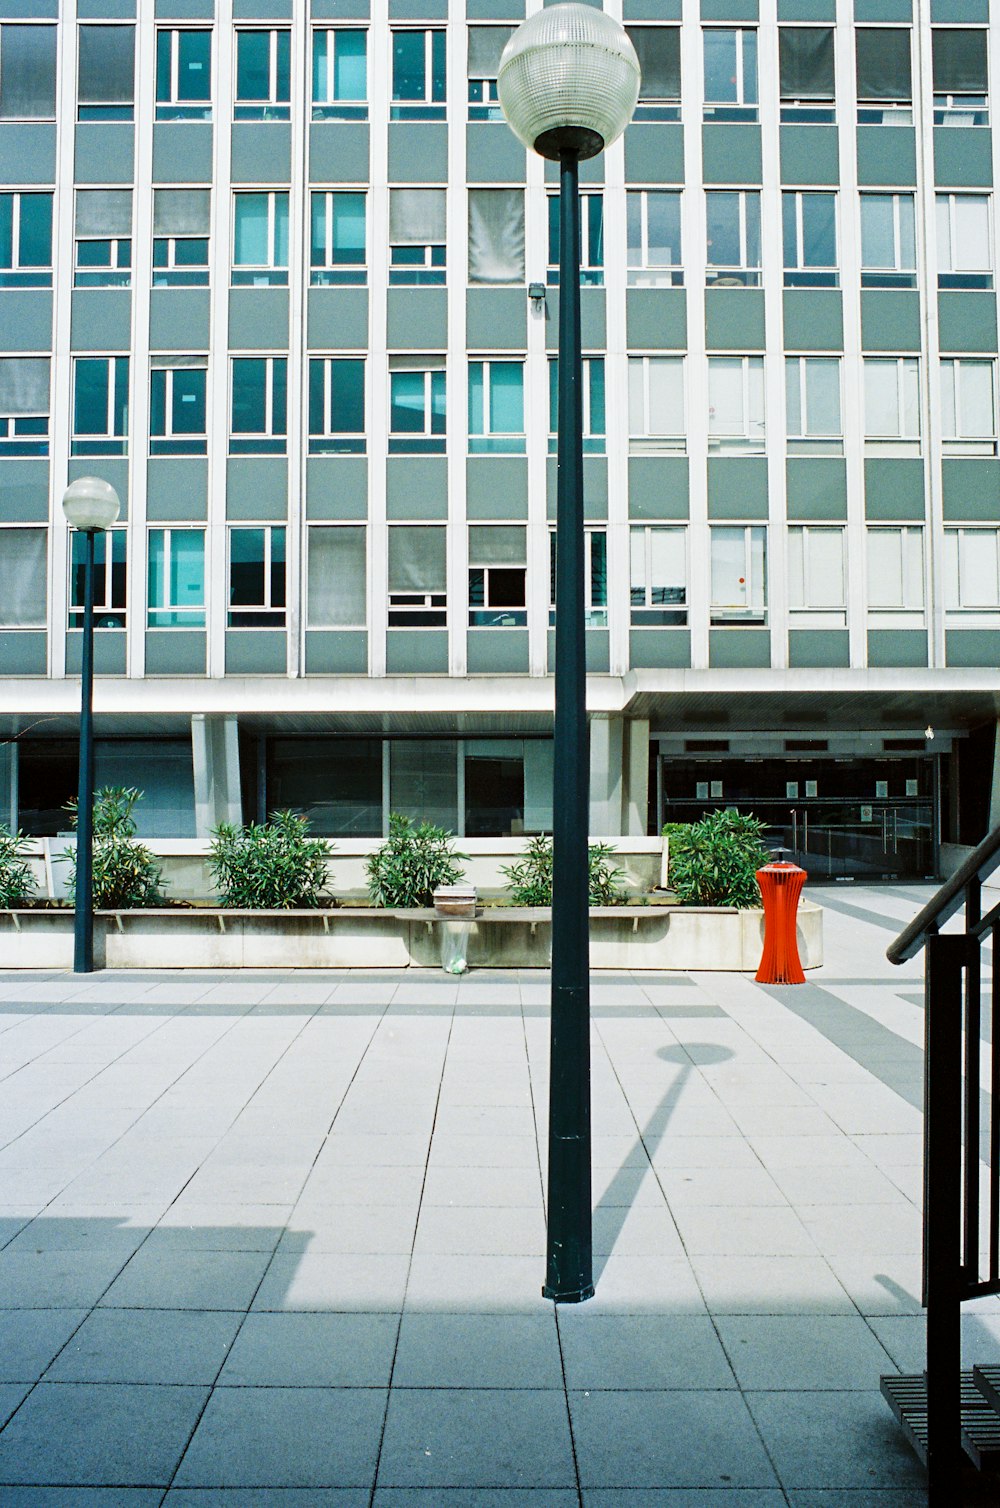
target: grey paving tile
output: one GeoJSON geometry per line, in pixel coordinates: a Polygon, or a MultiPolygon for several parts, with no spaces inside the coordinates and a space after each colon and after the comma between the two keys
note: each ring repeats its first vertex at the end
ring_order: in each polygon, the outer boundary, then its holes
{"type": "MultiPolygon", "coordinates": [[[[826,1490],[818,1492],[793,1492],[788,1495],[788,1501],[792,1508],[920,1508],[928,1502],[927,1493],[915,1487],[903,1491],[871,1489],[849,1490],[826,1490]]],[[[975,1499],[965,1498],[967,1508],[971,1508],[975,1499]]],[[[979,1500],[985,1506],[991,1500],[987,1497],[979,1500]]]]}
{"type": "Polygon", "coordinates": [[[88,1314],[86,1309],[25,1309],[0,1311],[0,1382],[34,1382],[41,1376],[53,1358],[88,1314]]]}
{"type": "Polygon", "coordinates": [[[570,1393],[570,1403],[580,1477],[583,1487],[674,1488],[772,1487],[778,1484],[740,1393],[669,1391],[570,1393]]]}
{"type": "Polygon", "coordinates": [[[259,1388],[218,1388],[213,1392],[175,1477],[177,1486],[282,1487],[368,1486],[374,1477],[385,1404],[383,1389],[259,1388]]]}
{"type": "Polygon", "coordinates": [[[536,1315],[423,1313],[408,1311],[403,1316],[393,1375],[393,1386],[479,1389],[562,1388],[562,1376],[558,1337],[551,1305],[547,1311],[536,1315]]]}
{"type": "Polygon", "coordinates": [[[529,1255],[540,1256],[544,1252],[545,1222],[540,1202],[532,1208],[448,1208],[440,1206],[426,1206],[422,1209],[413,1246],[415,1255],[460,1255],[464,1254],[529,1255]]]}
{"type": "Polygon", "coordinates": [[[596,1295],[587,1304],[588,1312],[704,1314],[705,1304],[688,1259],[664,1260],[657,1256],[633,1256],[614,1251],[603,1265],[599,1258],[595,1263],[596,1295]]]}
{"type": "Polygon", "coordinates": [[[481,1486],[573,1487],[575,1476],[565,1397],[561,1390],[414,1390],[392,1389],[379,1465],[378,1486],[456,1487],[481,1486]]]}
{"type": "Polygon", "coordinates": [[[253,1251],[139,1251],[101,1300],[103,1305],[129,1308],[243,1310],[248,1308],[269,1261],[269,1253],[253,1251]]]}
{"type": "Polygon", "coordinates": [[[307,1252],[302,1255],[277,1253],[272,1260],[252,1306],[254,1311],[399,1311],[406,1288],[409,1259],[403,1255],[364,1255],[337,1253],[307,1252]]]}
{"type": "Polygon", "coordinates": [[[856,1307],[822,1257],[748,1257],[695,1255],[690,1260],[710,1311],[714,1314],[856,1314],[856,1307]]]}
{"type": "Polygon", "coordinates": [[[592,1312],[589,1305],[558,1308],[558,1319],[567,1387],[572,1390],[599,1389],[645,1390],[735,1388],[736,1382],[710,1318],[690,1315],[610,1315],[592,1312]]]}
{"type": "Polygon", "coordinates": [[[684,1206],[673,1211],[686,1250],[692,1255],[740,1255],[748,1257],[797,1256],[815,1255],[818,1247],[794,1211],[782,1207],[736,1208],[696,1208],[684,1206]]]}
{"type": "Polygon", "coordinates": [[[30,1308],[75,1308],[92,1306],[114,1280],[128,1259],[127,1253],[62,1249],[47,1251],[20,1250],[15,1252],[8,1249],[0,1253],[0,1307],[7,1309],[30,1308]]]}
{"type": "Polygon", "coordinates": [[[25,1484],[167,1486],[208,1394],[206,1388],[125,1386],[108,1384],[51,1384],[39,1383],[0,1436],[0,1484],[25,1484]]]}
{"type": "Polygon", "coordinates": [[[357,1314],[254,1313],[247,1316],[218,1380],[221,1386],[388,1387],[399,1323],[396,1316],[383,1313],[357,1314]]]}
{"type": "Polygon", "coordinates": [[[484,1256],[415,1255],[411,1261],[406,1292],[406,1309],[445,1311],[463,1313],[473,1311],[491,1313],[540,1312],[547,1306],[540,1296],[545,1264],[539,1256],[484,1256]]]}
{"type": "Polygon", "coordinates": [[[8,1383],[0,1383],[0,1428],[7,1422],[29,1392],[32,1385],[31,1383],[8,1383]]]}
{"type": "Polygon", "coordinates": [[[5,1487],[3,1494],[4,1508],[157,1508],[163,1498],[162,1489],[102,1488],[91,1487],[80,1489],[68,1487],[5,1487]]]}
{"type": "Polygon", "coordinates": [[[46,1382],[95,1382],[208,1385],[214,1383],[243,1316],[238,1313],[161,1309],[121,1310],[96,1309],[71,1339],[46,1375],[46,1382]]]}
{"type": "Polygon", "coordinates": [[[793,1488],[832,1489],[913,1488],[921,1493],[926,1488],[926,1475],[903,1437],[878,1391],[797,1393],[765,1392],[747,1394],[747,1401],[786,1491],[793,1488]]]}
{"type": "Polygon", "coordinates": [[[575,1490],[545,1489],[421,1488],[380,1488],[374,1493],[373,1508],[578,1508],[578,1496],[575,1490]]]}
{"type": "Polygon", "coordinates": [[[590,1489],[583,1492],[583,1508],[786,1508],[786,1497],[780,1490],[727,1488],[713,1489],[647,1489],[638,1490],[626,1489],[590,1489]]]}
{"type": "Polygon", "coordinates": [[[870,1390],[882,1373],[891,1369],[889,1356],[863,1319],[845,1315],[771,1316],[719,1317],[716,1321],[719,1334],[742,1388],[808,1391],[830,1389],[870,1390]]]}
{"type": "Polygon", "coordinates": [[[172,1488],[163,1500],[165,1508],[369,1508],[370,1492],[368,1488],[351,1488],[307,1489],[270,1487],[260,1491],[244,1488],[233,1489],[217,1488],[172,1488]]]}

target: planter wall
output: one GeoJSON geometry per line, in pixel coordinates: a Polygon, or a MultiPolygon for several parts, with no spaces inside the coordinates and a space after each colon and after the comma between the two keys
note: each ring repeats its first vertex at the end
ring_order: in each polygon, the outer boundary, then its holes
{"type": "MultiPolygon", "coordinates": [[[[250,912],[194,908],[99,913],[95,922],[95,965],[100,968],[374,968],[437,967],[440,963],[443,925],[433,911],[400,911],[348,908],[330,911],[250,912]]],[[[616,907],[591,910],[591,966],[595,969],[713,970],[756,971],[762,952],[763,912],[722,908],[616,907]]],[[[547,908],[483,911],[470,926],[466,955],[470,967],[549,967],[552,921],[547,908]]],[[[71,969],[74,937],[72,912],[30,911],[0,912],[0,969],[71,969]]],[[[818,967],[823,961],[822,908],[807,902],[799,905],[798,946],[805,969],[818,967]]]]}

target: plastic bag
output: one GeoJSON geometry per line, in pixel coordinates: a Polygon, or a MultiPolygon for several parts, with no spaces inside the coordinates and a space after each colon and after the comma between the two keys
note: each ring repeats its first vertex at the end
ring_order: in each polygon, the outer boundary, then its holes
{"type": "Polygon", "coordinates": [[[468,967],[467,958],[469,937],[472,923],[468,920],[443,920],[440,925],[441,939],[441,964],[444,971],[454,975],[460,975],[466,972],[468,967]]]}

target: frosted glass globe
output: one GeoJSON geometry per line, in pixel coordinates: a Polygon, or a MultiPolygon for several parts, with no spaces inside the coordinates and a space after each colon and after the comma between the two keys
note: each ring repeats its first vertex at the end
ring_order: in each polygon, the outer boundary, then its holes
{"type": "Polygon", "coordinates": [[[71,482],[63,494],[62,505],[66,518],[71,525],[81,531],[108,530],[119,517],[120,503],[118,495],[114,487],[103,479],[92,477],[84,477],[71,482]]]}
{"type": "Polygon", "coordinates": [[[585,4],[568,3],[549,6],[535,13],[515,30],[502,53],[498,74],[498,97],[509,126],[524,145],[543,156],[558,159],[562,150],[574,148],[581,159],[596,155],[614,141],[628,124],[637,102],[641,72],[636,52],[623,26],[602,11],[585,4]]]}

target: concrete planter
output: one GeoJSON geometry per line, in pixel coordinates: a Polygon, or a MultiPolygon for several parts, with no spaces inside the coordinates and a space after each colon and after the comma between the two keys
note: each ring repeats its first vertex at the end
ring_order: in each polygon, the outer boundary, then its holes
{"type": "MultiPolygon", "coordinates": [[[[95,965],[100,968],[377,968],[434,967],[440,965],[442,920],[431,910],[393,911],[362,908],[310,911],[254,912],[205,908],[99,912],[95,922],[95,965]]],[[[591,964],[594,969],[717,970],[756,971],[762,952],[763,912],[725,908],[623,907],[591,909],[591,964]]],[[[471,924],[467,956],[470,967],[549,967],[552,922],[548,908],[481,909],[471,924]]],[[[71,911],[0,911],[0,969],[71,969],[74,919],[71,911]]],[[[816,968],[823,962],[822,910],[808,901],[798,908],[798,943],[804,968],[816,968]]]]}

